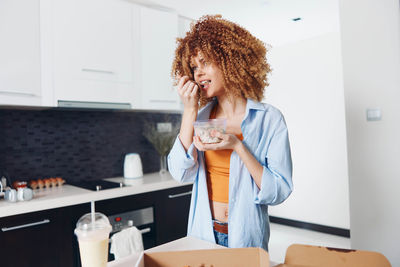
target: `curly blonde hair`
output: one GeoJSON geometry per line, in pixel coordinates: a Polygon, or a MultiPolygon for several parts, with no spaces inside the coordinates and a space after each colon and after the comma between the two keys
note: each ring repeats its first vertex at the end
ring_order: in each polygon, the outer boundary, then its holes
{"type": "MultiPolygon", "coordinates": [[[[196,57],[199,52],[208,61],[215,64],[223,73],[226,92],[229,96],[249,98],[259,101],[263,100],[264,89],[268,84],[267,75],[271,70],[269,65],[266,60],[266,54],[267,50],[263,42],[255,37],[248,31],[242,27],[234,23],[224,19],[219,15],[207,15],[202,17],[195,23],[191,23],[191,28],[184,38],[177,38],[177,46],[172,67],[172,75],[176,82],[178,77],[187,75],[192,80],[194,80],[194,75],[190,63],[193,57],[196,57]]],[[[213,99],[207,98],[200,89],[200,106],[203,106],[213,99]]]]}

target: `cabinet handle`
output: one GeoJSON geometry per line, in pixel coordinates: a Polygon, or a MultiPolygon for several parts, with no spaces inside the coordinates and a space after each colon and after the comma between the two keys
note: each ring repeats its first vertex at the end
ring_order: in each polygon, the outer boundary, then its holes
{"type": "Polygon", "coordinates": [[[188,192],[181,193],[172,195],[168,195],[168,198],[175,198],[184,196],[192,194],[192,191],[188,191],[188,192]]]}
{"type": "Polygon", "coordinates": [[[141,234],[145,234],[146,233],[151,232],[151,228],[149,227],[147,228],[145,228],[140,230],[141,234]]]}
{"type": "Polygon", "coordinates": [[[114,74],[114,72],[112,71],[107,70],[93,69],[83,68],[82,71],[87,72],[94,72],[103,73],[110,74],[114,74]]]}
{"type": "Polygon", "coordinates": [[[3,232],[15,230],[23,228],[31,227],[33,226],[45,224],[50,223],[50,220],[48,219],[44,219],[43,221],[35,222],[21,225],[10,227],[4,227],[0,229],[3,231],[3,232]]]}
{"type": "Polygon", "coordinates": [[[38,95],[33,93],[29,93],[20,91],[16,91],[4,90],[0,90],[0,93],[11,94],[27,95],[28,96],[40,96],[38,95]]]}
{"type": "MultiPolygon", "coordinates": [[[[143,234],[151,232],[151,228],[149,227],[147,228],[145,228],[138,231],[142,232],[140,233],[143,234]]],[[[109,242],[110,243],[112,243],[112,239],[110,237],[109,242]]]]}

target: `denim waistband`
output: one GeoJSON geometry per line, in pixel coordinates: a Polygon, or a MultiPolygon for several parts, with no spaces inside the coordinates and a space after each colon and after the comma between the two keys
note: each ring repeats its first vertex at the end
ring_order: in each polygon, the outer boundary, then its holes
{"type": "Polygon", "coordinates": [[[228,234],[228,223],[219,221],[217,220],[213,220],[213,227],[214,231],[216,231],[220,233],[227,234],[228,234]]]}

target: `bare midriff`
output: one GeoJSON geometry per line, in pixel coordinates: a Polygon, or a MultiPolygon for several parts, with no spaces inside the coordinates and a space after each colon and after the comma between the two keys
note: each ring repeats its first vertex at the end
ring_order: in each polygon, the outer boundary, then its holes
{"type": "Polygon", "coordinates": [[[210,200],[210,205],[212,216],[215,219],[222,222],[228,222],[228,213],[229,209],[228,207],[228,203],[224,203],[210,200]]]}

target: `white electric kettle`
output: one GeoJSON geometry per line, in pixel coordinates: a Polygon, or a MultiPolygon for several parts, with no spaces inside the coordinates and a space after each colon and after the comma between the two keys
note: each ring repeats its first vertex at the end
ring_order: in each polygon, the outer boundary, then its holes
{"type": "Polygon", "coordinates": [[[130,154],[126,154],[124,162],[124,178],[128,179],[132,179],[144,177],[143,176],[142,164],[139,153],[128,153],[130,154]]]}

